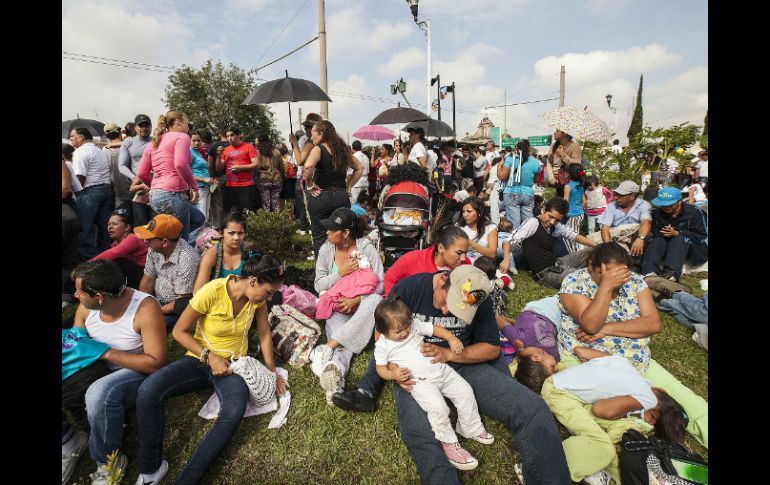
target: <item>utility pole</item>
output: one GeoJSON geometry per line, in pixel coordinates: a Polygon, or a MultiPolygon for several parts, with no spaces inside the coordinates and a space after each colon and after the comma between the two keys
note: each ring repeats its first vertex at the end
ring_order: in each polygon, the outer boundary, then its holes
{"type": "MultiPolygon", "coordinates": [[[[298,121],[300,124],[303,120],[302,115],[302,108],[300,107],[298,107],[298,121]]],[[[293,131],[293,126],[292,129],[293,131]]]]}
{"type": "Polygon", "coordinates": [[[503,133],[507,133],[507,89],[504,88],[504,122],[503,133]]]}
{"type": "Polygon", "coordinates": [[[559,106],[562,107],[564,106],[565,86],[565,66],[561,65],[560,76],[560,89],[559,106]]]}
{"type": "Polygon", "coordinates": [[[452,89],[452,98],[453,104],[452,108],[453,118],[453,122],[452,126],[453,130],[453,134],[456,142],[456,112],[455,108],[456,92],[455,81],[454,83],[453,81],[451,91],[452,89]]]}
{"type": "MultiPolygon", "coordinates": [[[[328,96],[328,82],[327,73],[326,50],[325,10],[324,0],[318,0],[319,34],[320,58],[320,87],[328,96]]],[[[328,119],[328,101],[320,101],[320,114],[323,119],[328,119]]]]}
{"type": "Polygon", "coordinates": [[[441,118],[441,105],[440,101],[441,97],[441,91],[440,74],[436,74],[438,75],[434,78],[432,78],[430,82],[431,86],[435,83],[437,83],[438,84],[437,89],[437,101],[438,115],[438,119],[440,122],[441,118]]]}

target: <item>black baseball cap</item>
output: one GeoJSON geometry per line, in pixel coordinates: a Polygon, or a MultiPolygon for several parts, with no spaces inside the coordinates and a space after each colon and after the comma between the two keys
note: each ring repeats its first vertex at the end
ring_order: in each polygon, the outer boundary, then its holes
{"type": "Polygon", "coordinates": [[[151,120],[148,115],[144,114],[140,114],[136,116],[134,121],[136,125],[141,125],[139,124],[145,123],[152,124],[151,120]]]}
{"type": "Polygon", "coordinates": [[[332,213],[328,219],[324,219],[320,221],[326,230],[335,231],[352,229],[354,222],[357,217],[353,211],[344,207],[339,207],[332,213]]]}

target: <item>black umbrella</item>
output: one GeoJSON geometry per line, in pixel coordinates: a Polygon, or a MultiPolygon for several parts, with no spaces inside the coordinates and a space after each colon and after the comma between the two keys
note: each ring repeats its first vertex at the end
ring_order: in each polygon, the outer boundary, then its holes
{"type": "Polygon", "coordinates": [[[62,138],[68,139],[73,128],[87,128],[93,136],[105,136],[104,128],[104,123],[96,120],[76,118],[71,120],[63,121],[62,124],[62,138]]]}
{"type": "Polygon", "coordinates": [[[400,107],[385,110],[376,116],[368,125],[378,125],[402,123],[407,123],[415,121],[429,120],[429,116],[422,112],[411,108],[405,108],[398,106],[400,107]]]}
{"type": "Polygon", "coordinates": [[[426,137],[449,137],[454,136],[453,131],[451,126],[444,122],[436,119],[428,119],[430,120],[412,122],[406,125],[401,131],[407,131],[411,128],[422,128],[426,137]]]}
{"type": "Polygon", "coordinates": [[[291,113],[290,102],[309,101],[332,101],[320,87],[311,81],[295,78],[289,78],[287,69],[285,78],[269,81],[258,86],[242,103],[242,105],[263,104],[268,104],[280,102],[289,102],[290,133],[292,132],[291,121],[291,113]]]}

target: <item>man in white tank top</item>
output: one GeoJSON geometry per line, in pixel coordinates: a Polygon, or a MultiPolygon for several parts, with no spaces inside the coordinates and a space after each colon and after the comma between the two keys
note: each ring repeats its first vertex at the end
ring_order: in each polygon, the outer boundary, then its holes
{"type": "MultiPolygon", "coordinates": [[[[109,454],[121,448],[122,441],[124,410],[135,405],[138,388],[146,376],[158,370],[166,364],[167,338],[163,315],[157,301],[146,293],[126,287],[126,279],[119,267],[113,261],[100,260],[81,264],[73,272],[75,279],[75,296],[81,303],[75,315],[74,326],[85,328],[91,338],[110,347],[101,357],[109,366],[111,373],[93,382],[84,394],[89,424],[91,428],[89,445],[91,455],[98,467],[95,473],[91,474],[92,484],[107,484],[108,475],[105,466],[109,454]]],[[[116,463],[124,473],[128,459],[120,451],[116,463]]]]}

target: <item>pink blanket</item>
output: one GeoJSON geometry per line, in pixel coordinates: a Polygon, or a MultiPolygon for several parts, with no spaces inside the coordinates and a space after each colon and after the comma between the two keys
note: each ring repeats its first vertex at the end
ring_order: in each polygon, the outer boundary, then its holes
{"type": "Polygon", "coordinates": [[[372,294],[377,286],[379,279],[376,273],[370,269],[358,269],[344,277],[330,288],[327,292],[320,296],[317,305],[315,319],[327,319],[331,317],[335,310],[336,302],[339,297],[352,298],[361,295],[372,294]]]}

